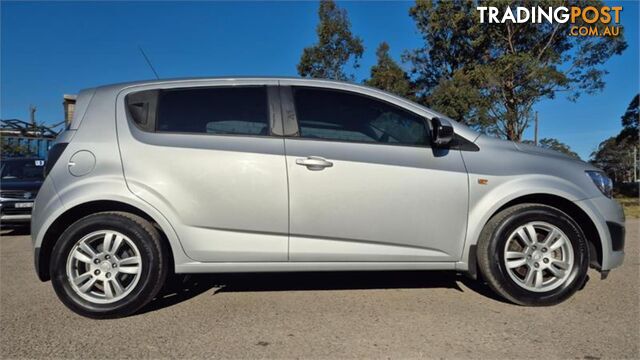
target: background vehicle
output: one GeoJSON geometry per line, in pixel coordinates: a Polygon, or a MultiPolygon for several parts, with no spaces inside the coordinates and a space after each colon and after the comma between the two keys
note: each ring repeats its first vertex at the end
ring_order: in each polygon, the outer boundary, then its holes
{"type": "Polygon", "coordinates": [[[113,85],[82,91],[70,129],[60,135],[49,156],[49,173],[38,196],[32,227],[37,273],[42,280],[51,279],[58,296],[69,308],[85,316],[100,318],[128,315],[155,297],[170,268],[177,273],[349,270],[456,270],[476,276],[478,268],[495,292],[521,305],[551,305],[565,300],[584,284],[589,264],[605,274],[623,262],[624,218],[620,206],[611,199],[611,182],[596,168],[558,153],[483,136],[428,109],[376,89],[333,81],[275,78],[169,80],[113,85]]]}
{"type": "Polygon", "coordinates": [[[44,179],[44,170],[45,160],[38,158],[6,158],[1,160],[0,191],[0,222],[3,226],[21,224],[28,224],[31,218],[31,214],[34,200],[44,179]]]}

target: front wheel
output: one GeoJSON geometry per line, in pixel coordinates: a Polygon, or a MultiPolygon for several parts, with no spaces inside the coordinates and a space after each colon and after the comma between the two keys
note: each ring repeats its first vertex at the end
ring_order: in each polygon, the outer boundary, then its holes
{"type": "Polygon", "coordinates": [[[499,294],[516,304],[532,306],[542,306],[558,304],[573,295],[585,282],[589,262],[587,242],[579,226],[567,214],[553,207],[537,204],[521,204],[507,209],[494,216],[483,229],[478,245],[478,267],[491,288],[499,294]]]}
{"type": "Polygon", "coordinates": [[[139,216],[122,212],[104,212],[91,215],[81,219],[69,227],[54,246],[50,268],[52,283],[57,295],[65,305],[78,314],[93,318],[114,318],[132,314],[153,299],[163,284],[167,270],[160,234],[149,222],[139,216]]]}

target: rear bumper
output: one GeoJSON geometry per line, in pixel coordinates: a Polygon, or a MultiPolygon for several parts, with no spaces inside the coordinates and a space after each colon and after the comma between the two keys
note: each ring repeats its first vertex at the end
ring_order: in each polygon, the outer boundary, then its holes
{"type": "Polygon", "coordinates": [[[36,247],[35,249],[34,247],[34,262],[36,273],[37,274],[39,279],[44,282],[45,281],[49,280],[45,274],[48,274],[48,272],[46,273],[41,272],[40,265],[40,247],[36,247]]]}
{"type": "Polygon", "coordinates": [[[56,192],[51,178],[47,177],[41,187],[35,202],[32,213],[31,226],[31,236],[34,249],[34,259],[36,272],[40,280],[44,281],[49,280],[49,260],[46,255],[43,259],[41,254],[49,255],[51,247],[45,248],[41,251],[42,242],[46,231],[56,218],[64,211],[64,207],[61,202],[56,192]]]}

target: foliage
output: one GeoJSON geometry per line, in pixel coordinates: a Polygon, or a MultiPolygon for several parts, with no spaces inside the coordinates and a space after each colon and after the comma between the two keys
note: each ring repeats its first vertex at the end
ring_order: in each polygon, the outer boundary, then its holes
{"type": "Polygon", "coordinates": [[[628,182],[633,181],[634,177],[633,170],[634,161],[638,161],[634,158],[638,152],[638,137],[639,95],[636,95],[632,100],[621,119],[623,130],[616,136],[608,139],[599,144],[598,149],[591,154],[591,162],[605,171],[616,183],[628,182]]]}
{"type": "Polygon", "coordinates": [[[389,53],[389,46],[386,42],[382,42],[379,46],[376,52],[377,58],[377,63],[371,69],[371,78],[365,81],[365,84],[374,87],[393,93],[400,96],[410,98],[412,92],[410,80],[408,75],[391,57],[389,53]]]}
{"type": "MultiPolygon", "coordinates": [[[[466,0],[434,1],[418,0],[409,12],[424,40],[423,47],[405,54],[405,60],[410,61],[418,95],[421,102],[458,120],[490,133],[518,141],[529,124],[532,116],[532,106],[541,99],[554,97],[560,92],[567,92],[570,100],[576,100],[581,93],[593,94],[603,89],[605,70],[602,65],[612,56],[621,53],[627,46],[622,33],[617,37],[578,37],[569,35],[569,23],[547,23],[537,24],[527,23],[481,24],[476,1],[466,0]]],[[[601,1],[574,0],[570,1],[542,0],[538,1],[525,1],[517,4],[526,7],[537,6],[546,7],[564,5],[601,5],[601,1]]],[[[496,6],[502,9],[508,4],[499,0],[490,0],[482,3],[483,6],[496,6]]],[[[592,26],[605,26],[598,23],[592,26]]]]}
{"type": "Polygon", "coordinates": [[[623,128],[621,132],[618,136],[618,140],[621,141],[626,140],[632,143],[638,144],[639,136],[639,128],[638,124],[640,115],[640,94],[636,94],[630,103],[625,113],[622,117],[622,124],[623,128]]]}
{"type": "Polygon", "coordinates": [[[304,49],[299,63],[297,67],[298,73],[303,77],[319,78],[340,80],[354,79],[353,75],[347,75],[344,71],[345,66],[353,57],[353,65],[355,69],[359,66],[358,61],[362,56],[364,49],[362,39],[352,34],[350,22],[344,9],[340,9],[333,0],[321,0],[318,13],[320,20],[316,30],[318,37],[318,43],[304,49]]]}
{"type": "MultiPolygon", "coordinates": [[[[578,154],[571,150],[569,146],[554,138],[544,138],[539,141],[538,146],[548,149],[554,150],[578,159],[580,159],[578,154]]],[[[533,144],[533,141],[529,140],[525,140],[523,143],[533,144]]]]}
{"type": "Polygon", "coordinates": [[[616,183],[623,182],[632,181],[633,177],[633,150],[634,144],[627,139],[620,141],[614,136],[600,143],[596,151],[591,154],[591,163],[605,171],[616,183]]]}
{"type": "Polygon", "coordinates": [[[1,156],[4,157],[12,157],[31,156],[35,153],[28,147],[23,145],[19,145],[8,141],[4,136],[0,136],[0,140],[1,156]]]}

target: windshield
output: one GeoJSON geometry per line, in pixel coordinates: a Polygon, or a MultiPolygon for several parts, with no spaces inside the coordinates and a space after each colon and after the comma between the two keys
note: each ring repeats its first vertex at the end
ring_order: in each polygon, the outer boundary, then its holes
{"type": "Polygon", "coordinates": [[[1,166],[1,180],[43,180],[44,176],[44,160],[34,159],[28,159],[15,160],[3,160],[1,166]]]}

